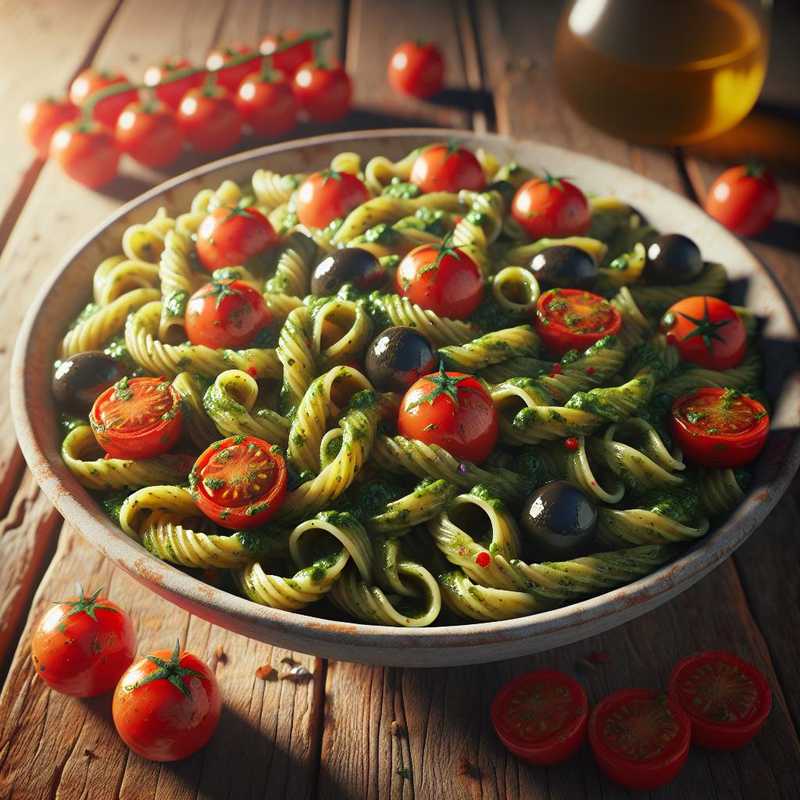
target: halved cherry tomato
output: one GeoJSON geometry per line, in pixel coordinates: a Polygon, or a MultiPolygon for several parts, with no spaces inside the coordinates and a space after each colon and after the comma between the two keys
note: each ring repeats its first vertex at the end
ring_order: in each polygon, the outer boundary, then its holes
{"type": "Polygon", "coordinates": [[[255,134],[268,137],[279,136],[293,129],[297,121],[297,101],[287,79],[276,72],[265,78],[258,71],[247,76],[240,84],[235,100],[238,109],[255,134]]]}
{"type": "Polygon", "coordinates": [[[428,309],[441,316],[457,319],[467,319],[477,308],[483,299],[484,284],[479,267],[466,252],[458,248],[451,248],[444,242],[440,248],[434,245],[422,245],[415,248],[405,256],[398,267],[395,278],[397,292],[423,308],[428,309]]]}
{"type": "Polygon", "coordinates": [[[276,35],[268,34],[262,39],[259,49],[263,55],[272,55],[272,66],[281,72],[290,80],[302,65],[314,58],[313,42],[307,41],[294,45],[276,53],[276,49],[300,38],[300,33],[292,28],[276,35]]]}
{"type": "Polygon", "coordinates": [[[336,66],[329,68],[316,62],[310,62],[301,66],[295,74],[293,80],[293,90],[300,106],[306,111],[312,120],[320,122],[333,122],[345,116],[350,108],[352,93],[352,84],[349,76],[342,66],[336,66]]]}
{"type": "Polygon", "coordinates": [[[242,42],[216,48],[209,53],[206,62],[206,68],[210,70],[219,70],[216,74],[217,83],[232,93],[235,94],[242,80],[260,65],[260,58],[229,67],[223,68],[225,64],[239,56],[253,54],[257,51],[242,42]]]}
{"type": "Polygon", "coordinates": [[[171,77],[175,73],[190,68],[194,66],[187,59],[180,57],[170,57],[156,65],[148,67],[144,74],[144,82],[148,87],[152,87],[158,99],[177,112],[184,95],[189,91],[202,85],[204,78],[203,74],[199,73],[168,83],[161,83],[162,81],[171,77]]]}
{"type": "Polygon", "coordinates": [[[187,335],[192,344],[203,345],[217,349],[223,348],[240,349],[249,345],[260,331],[272,323],[272,315],[259,291],[243,281],[224,279],[211,282],[197,290],[188,301],[185,316],[185,326],[187,335]]]}
{"type": "Polygon", "coordinates": [[[714,370],[725,370],[738,366],[745,356],[747,334],[744,324],[735,311],[727,302],[712,296],[694,296],[685,298],[672,305],[661,320],[661,329],[666,335],[667,342],[676,346],[683,360],[714,370]]]}
{"type": "Polygon", "coordinates": [[[174,650],[157,650],[133,664],[121,678],[114,694],[112,709],[114,724],[121,738],[132,751],[149,760],[160,762],[173,761],[187,757],[201,748],[208,742],[218,725],[222,704],[218,686],[214,673],[203,661],[177,644],[174,650]]]}
{"type": "Polygon", "coordinates": [[[473,153],[456,142],[436,144],[424,148],[414,161],[410,176],[410,182],[417,185],[424,193],[437,192],[457,192],[462,189],[480,191],[486,186],[486,180],[482,167],[473,153]]]}
{"type": "Polygon", "coordinates": [[[547,175],[544,179],[535,178],[526,182],[519,188],[514,197],[511,210],[513,217],[533,239],[548,237],[565,237],[584,234],[588,231],[591,221],[591,211],[584,193],[568,180],[547,175]]]}
{"type": "Polygon", "coordinates": [[[690,720],[677,702],[664,693],[648,689],[624,689],[608,696],[593,709],[588,726],[589,740],[596,760],[608,777],[626,787],[639,790],[651,790],[671,782],[684,766],[688,753],[691,735],[690,720]]]}
{"type": "Polygon", "coordinates": [[[402,43],[395,48],[389,61],[388,76],[391,86],[398,92],[424,99],[433,96],[442,90],[445,66],[441,51],[436,44],[408,41],[402,43]]]}
{"type": "Polygon", "coordinates": [[[202,513],[223,527],[234,530],[251,528],[261,525],[275,514],[283,502],[287,488],[287,471],[285,461],[277,448],[261,439],[251,436],[234,436],[212,444],[197,459],[189,478],[193,496],[202,513]]]}
{"type": "Polygon", "coordinates": [[[707,651],[692,655],[678,662],[672,672],[669,684],[670,695],[677,700],[691,720],[693,744],[712,749],[731,750],[741,748],[749,742],[763,726],[771,710],[772,696],[768,683],[760,671],[734,654],[723,651],[707,651]]]}
{"type": "Polygon", "coordinates": [[[297,196],[297,214],[301,223],[310,227],[323,228],[335,219],[343,217],[356,207],[369,199],[370,193],[362,181],[353,174],[330,170],[314,173],[307,178],[300,187],[297,196]]]}
{"type": "MultiPolygon", "coordinates": [[[[128,79],[123,73],[105,70],[99,70],[89,67],[80,72],[71,84],[69,92],[70,102],[79,107],[83,107],[93,95],[111,86],[128,83],[128,79]]],[[[93,119],[113,129],[119,116],[127,105],[138,99],[138,90],[132,89],[111,96],[97,103],[93,108],[92,115],[93,119]]]]}
{"type": "Polygon", "coordinates": [[[142,164],[153,167],[163,167],[175,161],[183,149],[184,135],[172,111],[164,104],[158,101],[147,100],[133,103],[124,110],[118,119],[115,134],[120,149],[142,164]]]}
{"type": "Polygon", "coordinates": [[[110,182],[117,174],[120,152],[110,130],[97,122],[86,123],[79,121],[63,124],[57,129],[51,141],[50,155],[71,178],[91,188],[98,188],[110,182]]]}
{"type": "Polygon", "coordinates": [[[174,445],[181,433],[183,418],[181,408],[181,398],[166,379],[149,377],[129,378],[125,377],[97,397],[88,418],[100,447],[113,457],[127,459],[148,459],[165,453],[174,445]]]}
{"type": "Polygon", "coordinates": [[[572,349],[583,350],[606,336],[618,334],[623,321],[620,312],[601,296],[579,289],[564,289],[556,288],[543,293],[537,301],[534,326],[546,349],[553,354],[560,356],[572,349]]]}
{"type": "Polygon", "coordinates": [[[672,406],[671,429],[677,443],[688,460],[707,467],[735,467],[748,463],[756,458],[763,448],[766,441],[770,421],[768,413],[762,404],[754,399],[733,389],[709,388],[700,389],[676,399],[672,406]]]}
{"type": "Polygon", "coordinates": [[[564,761],[578,750],[585,738],[588,716],[588,699],[583,687],[570,676],[555,670],[539,670],[518,676],[500,689],[491,706],[491,719],[498,736],[505,746],[518,757],[537,765],[549,765],[564,761]]]}
{"type": "Polygon", "coordinates": [[[197,250],[198,258],[205,268],[211,272],[222,267],[244,265],[249,259],[258,256],[277,243],[278,239],[276,232],[267,218],[253,207],[243,208],[219,207],[205,217],[197,231],[197,250]]]}
{"type": "Polygon", "coordinates": [[[65,99],[46,98],[41,100],[25,102],[20,111],[20,121],[23,127],[27,140],[36,150],[39,157],[44,159],[48,157],[51,140],[58,127],[77,118],[79,111],[77,107],[65,99]]]}
{"type": "Polygon", "coordinates": [[[236,145],[241,136],[242,118],[230,94],[223,87],[214,85],[193,89],[186,93],[179,107],[178,120],[191,146],[200,153],[218,153],[229,149],[236,145]]]}
{"type": "Polygon", "coordinates": [[[39,622],[32,636],[31,649],[32,658],[38,677],[54,690],[66,694],[79,697],[95,696],[113,690],[121,676],[133,661],[136,649],[136,635],[130,616],[116,604],[100,594],[100,589],[86,597],[81,586],[79,597],[72,597],[51,607],[39,622]]]}
{"type": "Polygon", "coordinates": [[[750,164],[730,168],[721,174],[709,188],[705,203],[705,211],[738,236],[755,236],[767,228],[774,218],[780,199],[779,189],[772,175],[759,165],[750,164]]]}
{"type": "Polygon", "coordinates": [[[478,463],[484,461],[493,450],[498,437],[498,423],[496,410],[490,395],[481,381],[474,376],[458,372],[446,372],[442,364],[439,373],[432,373],[419,379],[408,389],[401,402],[397,424],[398,431],[401,436],[440,446],[458,459],[478,463]]]}

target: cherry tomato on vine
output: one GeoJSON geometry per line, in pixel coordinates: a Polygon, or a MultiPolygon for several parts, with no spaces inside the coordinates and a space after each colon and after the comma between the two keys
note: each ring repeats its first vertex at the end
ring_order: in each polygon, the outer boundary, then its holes
{"type": "Polygon", "coordinates": [[[231,94],[235,94],[242,80],[260,65],[260,59],[256,59],[232,66],[223,68],[225,64],[242,55],[256,54],[255,50],[248,45],[241,43],[218,47],[211,51],[206,60],[206,68],[210,70],[219,70],[216,74],[217,83],[231,92],[231,94]]]}
{"type": "Polygon", "coordinates": [[[115,134],[120,149],[142,164],[153,167],[163,167],[175,161],[182,152],[184,140],[184,135],[173,113],[166,104],[156,101],[146,100],[133,103],[124,110],[118,119],[115,134]]]}
{"type": "Polygon", "coordinates": [[[76,119],[79,113],[78,108],[65,99],[45,98],[40,100],[26,102],[20,110],[20,120],[28,142],[36,149],[38,156],[44,159],[48,157],[51,140],[57,128],[76,119]]]}
{"type": "Polygon", "coordinates": [[[263,55],[272,55],[272,66],[281,72],[290,80],[302,65],[313,60],[314,54],[312,41],[301,42],[280,52],[275,52],[277,48],[299,39],[301,35],[298,31],[290,29],[276,35],[268,34],[262,39],[259,49],[263,55]]]}
{"type": "Polygon", "coordinates": [[[51,141],[50,155],[71,178],[91,188],[98,188],[110,182],[117,174],[120,152],[110,130],[96,122],[86,123],[78,121],[64,124],[57,129],[51,141]]]}
{"type": "Polygon", "coordinates": [[[178,113],[178,120],[188,141],[195,150],[201,153],[218,153],[229,149],[237,144],[241,136],[242,118],[230,94],[222,87],[213,85],[190,90],[183,98],[178,113]]]}
{"type": "Polygon", "coordinates": [[[81,587],[79,597],[72,597],[51,607],[39,622],[33,634],[31,646],[32,658],[38,676],[51,688],[62,693],[79,697],[89,697],[113,690],[121,676],[133,661],[136,647],[136,637],[131,618],[119,606],[100,594],[101,588],[87,597],[81,587]]]}
{"type": "Polygon", "coordinates": [[[721,174],[709,188],[705,203],[705,211],[728,229],[740,236],[755,236],[767,228],[774,218],[780,199],[779,189],[772,175],[759,165],[750,164],[732,167],[721,174]]]}
{"type": "MultiPolygon", "coordinates": [[[[123,73],[104,70],[98,70],[90,67],[83,70],[73,81],[70,87],[69,94],[70,101],[76,106],[83,107],[95,93],[114,85],[128,83],[128,79],[123,73]]],[[[109,97],[97,103],[94,107],[92,113],[93,119],[113,129],[119,116],[126,106],[138,98],[138,90],[132,89],[109,97]]]]}
{"type": "Polygon", "coordinates": [[[190,90],[202,85],[205,76],[199,73],[168,83],[160,84],[164,80],[169,78],[175,73],[187,69],[193,66],[187,59],[180,57],[170,57],[156,65],[149,66],[144,74],[144,82],[148,87],[152,87],[158,99],[177,112],[185,94],[190,90]]]}
{"type": "Polygon", "coordinates": [[[395,48],[389,61],[388,76],[391,86],[398,92],[424,99],[439,93],[443,86],[445,65],[441,51],[436,44],[407,41],[402,43],[395,48]]]}
{"type": "Polygon", "coordinates": [[[297,212],[300,222],[310,227],[321,228],[325,227],[334,220],[345,216],[353,209],[368,200],[370,195],[364,183],[353,174],[329,170],[311,174],[299,188],[297,198],[297,212]]]}
{"type": "Polygon", "coordinates": [[[297,102],[289,82],[281,75],[275,73],[265,78],[258,71],[247,76],[240,84],[235,99],[236,105],[245,121],[257,136],[274,137],[287,133],[295,127],[297,120],[297,102]]]}
{"type": "Polygon", "coordinates": [[[121,738],[132,751],[149,760],[163,762],[185,758],[200,749],[209,741],[219,722],[222,703],[215,675],[204,662],[191,653],[180,649],[179,642],[173,651],[157,650],[132,665],[121,678],[114,694],[112,709],[114,724],[121,738]]]}
{"type": "Polygon", "coordinates": [[[306,111],[312,120],[320,122],[333,122],[345,116],[350,108],[352,93],[352,84],[349,76],[342,66],[327,67],[316,62],[308,62],[300,67],[293,77],[293,90],[300,106],[306,111]]]}
{"type": "Polygon", "coordinates": [[[211,272],[222,267],[244,265],[250,259],[259,255],[277,243],[278,239],[276,232],[267,218],[253,207],[243,208],[219,207],[205,217],[197,230],[197,250],[198,258],[205,268],[211,272]]]}
{"type": "Polygon", "coordinates": [[[548,237],[565,237],[584,234],[588,231],[591,221],[591,211],[587,200],[583,192],[568,180],[548,175],[544,178],[534,178],[524,183],[517,191],[512,202],[512,214],[514,218],[533,239],[548,237]]]}
{"type": "Polygon", "coordinates": [[[445,144],[435,144],[424,148],[414,161],[410,176],[410,182],[417,185],[424,193],[437,192],[457,192],[462,189],[480,191],[486,186],[486,180],[482,167],[473,153],[456,142],[445,144]]]}

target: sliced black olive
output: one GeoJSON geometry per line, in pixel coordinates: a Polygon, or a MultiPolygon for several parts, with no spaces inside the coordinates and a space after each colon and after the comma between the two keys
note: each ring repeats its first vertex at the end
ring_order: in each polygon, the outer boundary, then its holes
{"type": "Polygon", "coordinates": [[[63,410],[79,414],[88,413],[98,395],[123,377],[124,371],[120,364],[110,356],[100,351],[86,351],[70,357],[62,361],[55,372],[52,383],[52,389],[57,403],[63,410]]]}
{"type": "Polygon", "coordinates": [[[536,277],[542,289],[563,288],[592,289],[595,283],[599,272],[593,257],[580,248],[568,245],[557,245],[548,248],[535,255],[530,262],[530,268],[536,277]]]}
{"type": "Polygon", "coordinates": [[[583,491],[566,481],[553,481],[543,486],[533,493],[524,506],[521,519],[522,528],[528,535],[528,547],[536,557],[555,560],[568,559],[585,552],[594,538],[597,519],[597,509],[583,491]]]}
{"type": "Polygon", "coordinates": [[[363,291],[370,291],[379,287],[386,280],[387,272],[373,253],[362,248],[353,247],[340,249],[328,256],[315,267],[311,280],[311,293],[317,296],[324,296],[334,294],[345,284],[350,283],[363,291]]]}
{"type": "Polygon", "coordinates": [[[409,327],[391,327],[386,329],[375,338],[367,349],[365,360],[366,373],[373,386],[382,391],[391,391],[404,392],[420,377],[434,371],[437,362],[436,350],[428,339],[418,331],[409,327]]]}
{"type": "Polygon", "coordinates": [[[643,276],[650,284],[677,285],[692,281],[699,277],[703,270],[703,262],[700,250],[695,242],[682,234],[669,234],[656,237],[647,247],[647,257],[643,276]]]}

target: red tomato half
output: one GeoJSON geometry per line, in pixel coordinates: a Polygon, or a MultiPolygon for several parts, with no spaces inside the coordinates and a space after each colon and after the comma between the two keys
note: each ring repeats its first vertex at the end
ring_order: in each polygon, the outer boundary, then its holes
{"type": "MultiPolygon", "coordinates": [[[[73,81],[70,87],[69,96],[72,103],[77,106],[82,107],[89,100],[91,96],[111,86],[128,83],[128,78],[120,72],[97,70],[91,67],[83,70],[73,81]]],[[[93,119],[113,129],[119,116],[126,106],[138,99],[138,93],[135,88],[109,97],[97,103],[94,107],[92,113],[93,119]]]]}
{"type": "Polygon", "coordinates": [[[116,132],[116,139],[120,149],[142,164],[153,167],[163,167],[175,161],[183,149],[184,135],[173,113],[164,103],[146,101],[131,104],[122,113],[117,121],[116,132]]]}
{"type": "Polygon", "coordinates": [[[20,110],[20,121],[23,127],[27,140],[36,150],[39,157],[44,159],[48,157],[51,140],[57,128],[63,124],[75,120],[79,113],[78,108],[68,101],[51,98],[47,98],[37,101],[27,101],[20,110]]]}
{"type": "Polygon", "coordinates": [[[389,82],[396,91],[423,99],[434,95],[442,90],[445,67],[442,53],[436,44],[407,41],[397,46],[393,52],[389,62],[388,71],[389,82]]]}
{"type": "Polygon", "coordinates": [[[121,738],[132,751],[149,760],[161,762],[173,761],[187,757],[201,748],[209,741],[219,722],[222,703],[216,679],[209,667],[195,655],[181,650],[178,644],[173,651],[159,649],[133,664],[121,678],[114,694],[112,709],[114,724],[121,738]]]}
{"type": "Polygon", "coordinates": [[[112,691],[121,676],[133,661],[136,648],[136,635],[131,619],[119,606],[99,594],[101,589],[86,597],[81,587],[80,597],[74,597],[50,607],[35,629],[31,645],[32,658],[38,676],[51,688],[62,693],[79,697],[88,697],[112,691]]]}
{"type": "Polygon", "coordinates": [[[487,185],[482,167],[473,153],[455,142],[444,144],[435,144],[423,149],[413,163],[409,182],[416,184],[424,193],[437,192],[457,192],[462,189],[480,191],[487,185]]]}
{"type": "Polygon", "coordinates": [[[705,206],[706,212],[730,230],[740,236],[755,236],[767,228],[774,218],[780,199],[779,189],[772,175],[758,165],[734,166],[721,174],[710,187],[706,197],[705,206]]]}
{"type": "Polygon", "coordinates": [[[572,349],[583,350],[606,336],[618,334],[623,321],[620,312],[601,296],[579,289],[552,289],[540,295],[536,307],[535,328],[545,347],[552,354],[560,356],[572,349]]]}
{"type": "Polygon", "coordinates": [[[670,676],[669,693],[682,707],[691,720],[693,744],[713,749],[731,750],[743,747],[759,732],[768,717],[772,703],[771,690],[763,674],[753,666],[732,653],[721,651],[705,651],[679,661],[670,676]]]}
{"type": "Polygon", "coordinates": [[[711,388],[702,388],[674,400],[672,408],[671,429],[676,441],[688,460],[706,467],[737,467],[754,460],[764,447],[769,429],[769,416],[763,405],[752,398],[733,389],[711,388]]]}
{"type": "Polygon", "coordinates": [[[667,695],[651,689],[624,689],[608,696],[593,709],[588,726],[589,739],[596,761],[609,778],[629,788],[639,790],[651,790],[671,782],[681,770],[687,758],[691,735],[690,721],[678,703],[667,695]]]}
{"type": "Polygon", "coordinates": [[[242,80],[260,65],[260,59],[255,59],[231,67],[223,68],[226,63],[242,55],[255,54],[254,48],[242,43],[234,43],[236,44],[219,47],[210,52],[206,61],[206,68],[210,70],[219,70],[216,74],[217,83],[228,90],[231,94],[235,94],[242,80]]]}
{"type": "Polygon", "coordinates": [[[300,67],[293,77],[293,90],[300,106],[306,111],[312,120],[320,122],[333,122],[345,116],[350,108],[352,93],[352,84],[349,76],[342,66],[337,66],[330,68],[318,65],[314,62],[309,62],[300,67]]]}
{"type": "Polygon", "coordinates": [[[299,188],[297,198],[297,212],[300,222],[310,227],[323,228],[335,219],[346,216],[349,212],[369,199],[370,194],[363,182],[356,176],[348,173],[326,170],[311,174],[299,188]]]}
{"type": "Polygon", "coordinates": [[[555,670],[540,670],[519,676],[504,686],[495,697],[491,707],[492,723],[499,738],[510,751],[522,759],[538,765],[549,765],[564,761],[576,752],[585,738],[588,716],[588,699],[583,687],[570,676],[555,670]]]}
{"type": "Polygon", "coordinates": [[[272,73],[275,78],[265,79],[258,73],[251,73],[240,83],[235,100],[236,105],[245,121],[257,136],[273,137],[282,135],[293,129],[297,121],[297,103],[289,82],[277,73],[272,73]]]}
{"type": "Polygon", "coordinates": [[[175,443],[180,436],[183,420],[180,397],[166,379],[147,377],[130,378],[125,377],[97,397],[90,412],[89,421],[99,445],[112,457],[126,459],[147,459],[166,453],[175,443]]]}
{"type": "Polygon", "coordinates": [[[177,72],[188,69],[194,66],[187,59],[180,57],[170,57],[158,64],[148,67],[144,74],[144,83],[149,87],[153,88],[158,99],[177,112],[184,95],[189,91],[202,85],[204,78],[203,74],[199,73],[168,83],[161,84],[162,81],[171,77],[177,72]]]}
{"type": "Polygon", "coordinates": [[[117,174],[120,152],[111,131],[101,124],[94,122],[87,124],[79,121],[64,124],[57,129],[51,141],[50,155],[69,177],[91,188],[98,188],[110,182],[117,174]]]}
{"type": "Polygon", "coordinates": [[[216,153],[225,151],[235,146],[241,137],[242,121],[241,115],[229,93],[223,87],[214,86],[192,89],[186,94],[181,102],[178,113],[178,120],[188,141],[195,150],[201,153],[216,153]]]}
{"type": "Polygon", "coordinates": [[[226,266],[243,266],[248,260],[261,254],[277,243],[277,235],[268,219],[256,209],[252,207],[244,208],[219,207],[205,217],[197,230],[197,250],[198,258],[205,268],[211,272],[226,266]]]}
{"type": "Polygon", "coordinates": [[[442,366],[439,373],[432,373],[416,381],[404,395],[398,415],[397,428],[401,436],[440,446],[458,459],[475,463],[483,462],[493,450],[498,437],[498,423],[496,410],[490,395],[481,381],[476,377],[458,372],[446,372],[442,366]]]}
{"type": "Polygon", "coordinates": [[[276,49],[300,38],[300,32],[290,29],[277,35],[267,34],[262,40],[259,48],[261,53],[265,55],[272,55],[271,63],[274,68],[280,71],[290,80],[302,65],[314,58],[313,42],[309,41],[303,42],[276,53],[276,49]]]}
{"type": "Polygon", "coordinates": [[[514,197],[511,210],[514,218],[527,232],[534,239],[549,237],[565,237],[585,234],[588,230],[591,222],[591,211],[586,197],[579,188],[566,179],[552,177],[548,175],[545,179],[536,178],[529,180],[520,187],[514,197]]]}

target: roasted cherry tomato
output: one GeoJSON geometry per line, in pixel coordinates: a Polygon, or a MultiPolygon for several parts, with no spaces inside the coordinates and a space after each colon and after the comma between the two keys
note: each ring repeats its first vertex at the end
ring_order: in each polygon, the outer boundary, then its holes
{"type": "Polygon", "coordinates": [[[478,378],[458,372],[447,372],[442,365],[439,372],[430,374],[416,381],[405,394],[401,403],[397,424],[398,432],[405,437],[440,446],[458,459],[475,463],[483,462],[493,450],[498,437],[498,423],[496,409],[489,393],[478,378]]]}
{"type": "Polygon", "coordinates": [[[293,77],[293,89],[298,102],[313,121],[330,123],[344,117],[350,109],[352,94],[352,84],[349,76],[342,66],[327,67],[314,62],[310,62],[301,66],[293,77]]]}
{"type": "Polygon", "coordinates": [[[166,379],[147,377],[129,378],[125,377],[97,397],[90,413],[89,420],[99,445],[112,457],[127,459],[148,459],[167,452],[179,438],[182,427],[181,398],[166,379]]]}
{"type": "Polygon", "coordinates": [[[587,200],[582,191],[568,180],[548,175],[544,178],[535,178],[526,182],[519,188],[514,197],[511,210],[513,217],[533,239],[548,237],[565,237],[585,234],[588,230],[591,222],[591,211],[587,200]]]}
{"type": "Polygon", "coordinates": [[[732,750],[743,747],[759,732],[770,713],[772,702],[771,690],[763,674],[753,666],[732,653],[721,651],[706,651],[688,657],[677,663],[670,676],[669,693],[682,707],[690,719],[692,728],[692,743],[709,749],[732,750]]]}
{"type": "Polygon", "coordinates": [[[671,428],[676,441],[688,460],[706,467],[735,467],[748,463],[756,458],[764,447],[769,427],[769,416],[763,405],[756,400],[735,390],[709,387],[696,390],[675,400],[672,407],[671,428]]]}
{"type": "Polygon", "coordinates": [[[389,82],[396,91],[423,99],[430,97],[440,92],[443,86],[445,65],[441,51],[436,44],[407,41],[397,46],[393,52],[389,62],[388,73],[389,82]]]}
{"type": "Polygon", "coordinates": [[[619,311],[601,296],[579,289],[553,289],[541,294],[536,304],[535,328],[545,347],[551,353],[559,356],[572,349],[583,350],[606,336],[618,334],[622,324],[622,319],[619,311]]]}
{"type": "Polygon", "coordinates": [[[86,123],[78,121],[64,124],[57,129],[51,141],[50,155],[71,178],[91,188],[98,188],[110,182],[117,174],[120,153],[111,130],[96,122],[86,123]]]}
{"type": "Polygon", "coordinates": [[[51,140],[57,128],[63,124],[73,121],[80,114],[77,107],[65,99],[46,98],[41,100],[25,102],[20,111],[20,121],[23,127],[27,140],[36,149],[38,156],[44,159],[48,157],[51,140]]]}
{"type": "Polygon", "coordinates": [[[236,145],[241,136],[242,118],[230,94],[223,87],[212,85],[191,90],[186,94],[181,102],[178,113],[178,120],[188,141],[195,150],[201,153],[216,153],[225,151],[236,145]]]}
{"type": "Polygon", "coordinates": [[[242,43],[237,43],[216,48],[210,52],[206,60],[206,69],[219,71],[216,73],[217,83],[232,93],[235,94],[242,80],[260,65],[260,59],[254,59],[234,66],[223,68],[229,61],[243,55],[255,54],[254,48],[242,43]]]}
{"type": "Polygon", "coordinates": [[[467,319],[477,308],[483,299],[484,285],[479,267],[465,251],[450,247],[445,243],[440,247],[433,245],[421,245],[409,252],[400,263],[395,276],[397,292],[423,308],[428,309],[441,316],[457,319],[467,319]]]}
{"type": "MultiPolygon", "coordinates": [[[[73,81],[70,87],[69,94],[70,101],[75,105],[80,107],[84,106],[91,96],[113,85],[129,83],[128,78],[120,72],[97,70],[91,67],[83,70],[73,81]]],[[[93,119],[113,129],[119,116],[126,106],[138,99],[138,92],[134,89],[111,96],[97,103],[92,110],[93,119]]]]}
{"type": "Polygon", "coordinates": [[[183,149],[184,135],[172,111],[164,103],[147,101],[130,104],[119,117],[116,128],[116,139],[120,149],[142,164],[153,167],[163,167],[175,161],[183,149]]]}
{"type": "Polygon", "coordinates": [[[257,527],[272,517],[283,503],[287,488],[287,471],[285,462],[277,447],[253,436],[234,436],[215,443],[208,447],[196,461],[189,478],[193,496],[202,513],[223,527],[234,530],[257,527]]]}
{"type": "Polygon", "coordinates": [[[293,129],[297,121],[297,102],[289,82],[277,72],[265,77],[258,72],[250,74],[240,83],[235,100],[236,105],[245,121],[257,136],[273,137],[282,135],[293,129]]]}
{"type": "Polygon", "coordinates": [[[170,57],[158,64],[148,67],[144,74],[144,82],[148,87],[152,87],[157,97],[170,108],[177,111],[183,98],[188,91],[202,85],[204,78],[203,74],[199,73],[168,83],[162,83],[165,79],[169,79],[177,72],[192,68],[192,64],[187,59],[180,57],[170,57]]]}
{"type": "Polygon", "coordinates": [[[745,356],[747,334],[744,324],[733,308],[726,301],[710,296],[695,296],[684,298],[670,308],[661,320],[661,329],[666,335],[667,342],[676,346],[683,360],[713,370],[725,370],[738,366],[745,356]]]}
{"type": "Polygon", "coordinates": [[[223,206],[216,209],[205,217],[197,231],[197,255],[203,266],[211,272],[222,267],[244,265],[249,259],[258,256],[277,243],[278,237],[268,219],[255,208],[232,208],[223,206]]]}
{"type": "Polygon", "coordinates": [[[666,694],[648,689],[624,689],[608,696],[593,709],[588,726],[589,740],[596,760],[608,777],[626,787],[638,790],[651,790],[671,782],[681,770],[687,758],[691,735],[690,720],[677,702],[666,694]]]}
{"type": "Polygon", "coordinates": [[[33,662],[38,676],[51,688],[61,693],[79,697],[89,697],[112,691],[121,676],[133,661],[136,648],[136,637],[132,621],[126,612],[105,597],[100,596],[101,589],[86,597],[81,586],[80,595],[53,605],[39,622],[32,636],[31,649],[33,662]]]}
{"type": "Polygon", "coordinates": [[[588,716],[588,698],[582,686],[570,676],[555,670],[539,670],[518,676],[500,689],[491,706],[492,723],[499,738],[514,755],[537,765],[550,765],[564,761],[578,750],[585,738],[588,716]]]}
{"type": "Polygon", "coordinates": [[[272,321],[272,316],[260,292],[242,280],[214,280],[197,290],[187,303],[185,318],[186,333],[192,344],[216,348],[242,349],[250,344],[260,331],[269,326],[272,321]]]}
{"type": "Polygon", "coordinates": [[[149,760],[161,762],[173,761],[187,757],[201,748],[209,741],[219,722],[222,703],[216,679],[209,667],[195,655],[180,648],[179,642],[173,651],[157,650],[133,664],[121,678],[114,694],[112,709],[113,720],[118,733],[132,751],[149,760]]]}
{"type": "Polygon", "coordinates": [[[445,144],[435,144],[424,148],[414,161],[410,176],[410,182],[418,186],[424,193],[437,192],[457,192],[462,189],[480,191],[485,187],[486,181],[482,167],[473,153],[456,142],[445,144]]]}
{"type": "Polygon", "coordinates": [[[759,165],[749,165],[732,167],[721,174],[710,187],[706,197],[705,210],[728,229],[740,236],[754,236],[762,232],[772,221],[778,208],[780,197],[778,187],[773,177],[759,165]]]}
{"type": "Polygon", "coordinates": [[[262,54],[272,57],[271,62],[273,67],[281,72],[290,80],[302,65],[314,58],[313,41],[305,41],[289,47],[279,52],[275,52],[278,47],[283,47],[289,43],[297,40],[301,37],[298,31],[290,29],[276,35],[268,34],[262,39],[259,49],[262,54]]]}
{"type": "Polygon", "coordinates": [[[330,170],[314,173],[307,178],[299,188],[297,198],[297,214],[301,223],[310,227],[323,228],[335,219],[346,216],[351,210],[369,199],[369,192],[363,182],[353,174],[330,170]]]}

